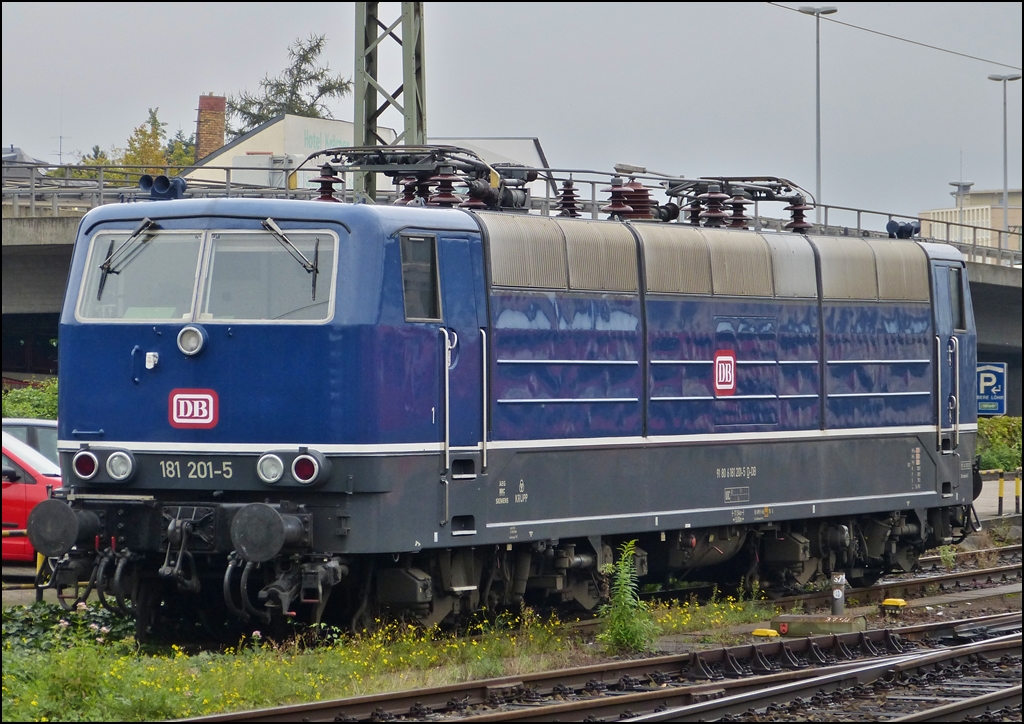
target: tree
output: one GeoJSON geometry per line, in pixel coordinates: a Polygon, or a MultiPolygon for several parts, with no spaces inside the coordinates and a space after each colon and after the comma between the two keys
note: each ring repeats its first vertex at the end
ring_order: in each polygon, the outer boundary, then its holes
{"type": "Polygon", "coordinates": [[[143,170],[134,169],[128,172],[130,176],[141,173],[159,174],[164,172],[163,168],[167,163],[167,158],[162,142],[167,133],[162,129],[166,124],[159,121],[157,114],[159,107],[149,109],[149,117],[146,122],[135,129],[127,141],[127,146],[121,163],[127,166],[145,166],[143,170]]]}
{"type": "Polygon", "coordinates": [[[288,50],[290,64],[280,75],[272,78],[267,74],[259,83],[259,90],[256,94],[243,91],[237,96],[230,96],[227,101],[227,110],[229,118],[238,120],[238,126],[229,126],[228,133],[233,137],[243,134],[283,113],[316,118],[330,118],[330,112],[326,100],[340,98],[351,92],[353,83],[340,75],[332,76],[328,65],[319,66],[319,58],[325,47],[326,35],[314,35],[304,41],[298,38],[288,50]]]}
{"type": "Polygon", "coordinates": [[[168,140],[165,149],[165,154],[169,165],[174,166],[190,166],[195,162],[196,146],[196,137],[194,133],[187,137],[184,135],[184,131],[179,128],[174,137],[168,140]]]}

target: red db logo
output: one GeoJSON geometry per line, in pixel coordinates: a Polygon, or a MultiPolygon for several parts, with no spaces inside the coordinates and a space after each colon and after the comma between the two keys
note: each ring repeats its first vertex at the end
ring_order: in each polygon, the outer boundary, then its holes
{"type": "Polygon", "coordinates": [[[218,421],[219,407],[218,395],[215,391],[207,389],[175,389],[170,392],[168,413],[171,426],[176,428],[207,429],[215,427],[218,421]]]}
{"type": "Polygon", "coordinates": [[[736,357],[735,352],[728,350],[721,350],[715,352],[714,361],[714,384],[716,396],[732,396],[736,390],[736,357]]]}

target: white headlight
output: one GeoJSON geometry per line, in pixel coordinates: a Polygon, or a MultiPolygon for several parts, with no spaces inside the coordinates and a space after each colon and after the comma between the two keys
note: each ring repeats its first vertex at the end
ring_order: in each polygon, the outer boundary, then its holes
{"type": "Polygon", "coordinates": [[[180,330],[177,336],[177,344],[180,351],[188,356],[193,356],[199,353],[202,349],[204,345],[204,335],[202,331],[196,327],[192,326],[186,326],[180,330]]]}
{"type": "Polygon", "coordinates": [[[106,465],[106,471],[111,478],[117,481],[122,481],[128,478],[132,474],[134,465],[132,459],[127,453],[118,451],[113,453],[107,458],[106,465]]]}
{"type": "Polygon", "coordinates": [[[257,466],[257,473],[259,477],[264,483],[273,484],[280,480],[284,471],[284,464],[279,456],[272,454],[265,454],[258,459],[257,466]]]}

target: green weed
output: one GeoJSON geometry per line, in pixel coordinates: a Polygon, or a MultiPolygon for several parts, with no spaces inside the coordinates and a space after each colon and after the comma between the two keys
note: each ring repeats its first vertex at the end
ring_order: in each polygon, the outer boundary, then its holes
{"type": "Polygon", "coordinates": [[[619,559],[604,573],[611,576],[610,601],[601,607],[600,614],[604,621],[603,629],[596,637],[612,653],[637,653],[649,650],[659,632],[649,607],[638,595],[638,582],[634,557],[637,540],[625,542],[621,547],[619,559]]]}

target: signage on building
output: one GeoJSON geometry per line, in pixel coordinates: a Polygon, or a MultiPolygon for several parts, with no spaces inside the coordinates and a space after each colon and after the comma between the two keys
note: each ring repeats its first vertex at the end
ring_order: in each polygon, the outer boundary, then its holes
{"type": "Polygon", "coordinates": [[[978,415],[1006,415],[1006,396],[1005,392],[1006,374],[1007,363],[986,363],[977,365],[978,415]]]}

